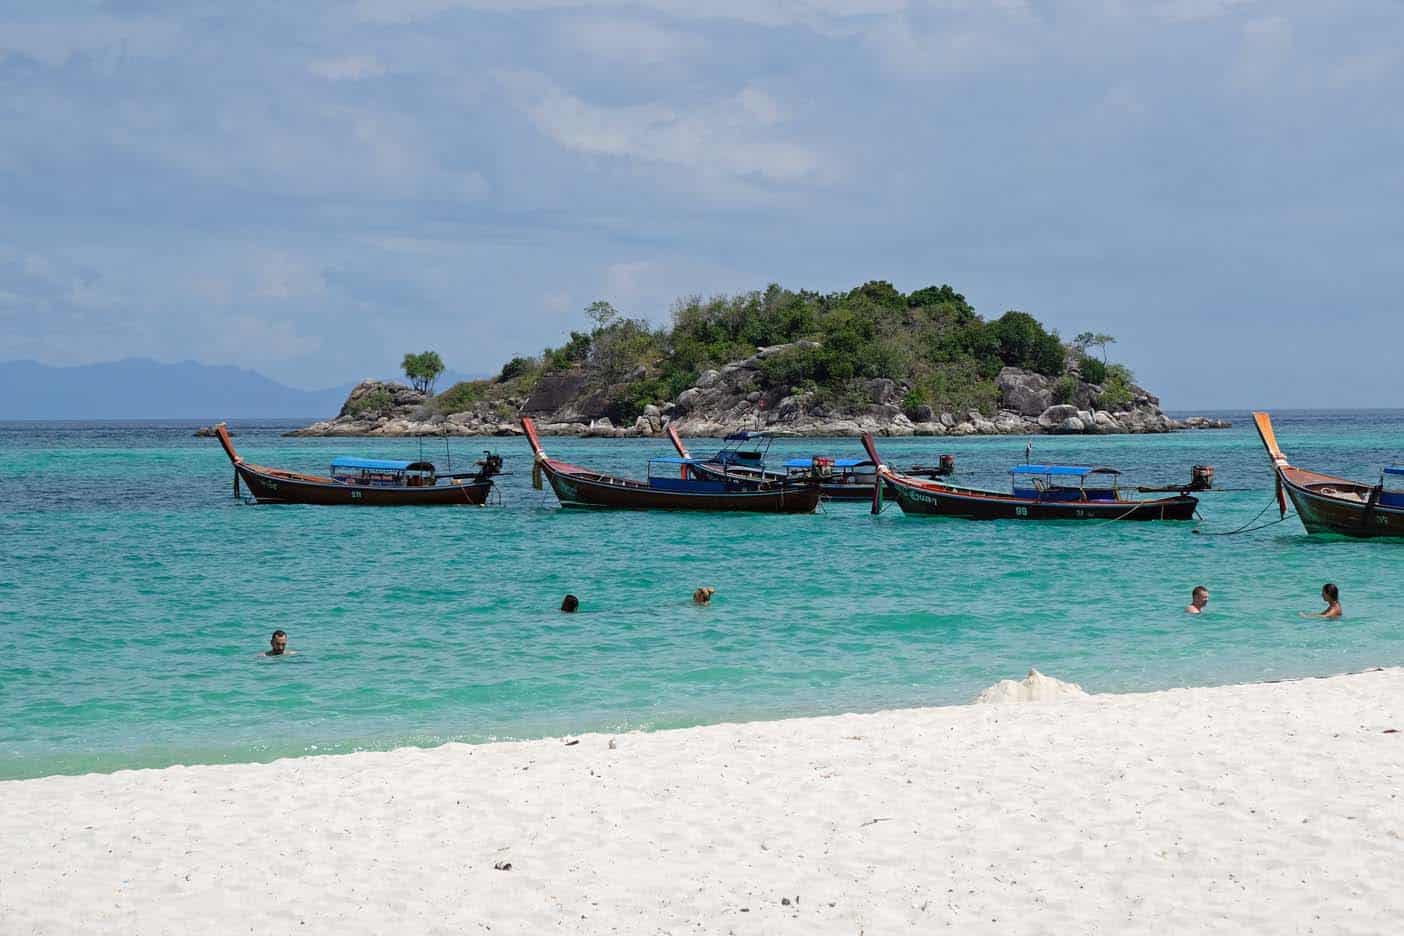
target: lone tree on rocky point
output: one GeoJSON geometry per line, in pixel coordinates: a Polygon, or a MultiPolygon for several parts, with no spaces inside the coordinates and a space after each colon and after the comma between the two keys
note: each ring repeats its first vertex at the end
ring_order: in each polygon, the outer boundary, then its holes
{"type": "Polygon", "coordinates": [[[1090,347],[1096,346],[1101,348],[1103,359],[1103,364],[1107,364],[1107,346],[1116,343],[1116,338],[1110,335],[1102,333],[1082,332],[1073,341],[1074,347],[1081,353],[1085,355],[1090,347]]]}
{"type": "Polygon", "coordinates": [[[426,351],[418,354],[406,353],[401,364],[405,374],[411,381],[414,389],[426,394],[432,393],[434,383],[446,368],[440,356],[435,351],[426,351]]]}

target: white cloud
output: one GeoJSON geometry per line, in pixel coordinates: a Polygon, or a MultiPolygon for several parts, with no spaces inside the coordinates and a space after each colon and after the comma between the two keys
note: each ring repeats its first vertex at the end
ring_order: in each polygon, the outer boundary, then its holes
{"type": "Polygon", "coordinates": [[[254,269],[254,295],[260,298],[281,300],[321,295],[325,290],[325,284],[321,273],[312,269],[294,255],[286,251],[267,253],[256,261],[254,269]]]}
{"type": "Polygon", "coordinates": [[[253,357],[266,361],[285,361],[313,353],[320,349],[322,343],[320,337],[300,335],[293,322],[281,319],[269,320],[246,314],[220,318],[212,333],[218,336],[218,342],[209,358],[215,360],[237,362],[253,357]]]}
{"type": "Polygon", "coordinates": [[[1329,88],[1340,89],[1365,84],[1378,84],[1398,70],[1404,57],[1397,48],[1384,49],[1358,52],[1348,56],[1328,67],[1326,83],[1329,88]]]}
{"type": "Polygon", "coordinates": [[[835,20],[866,17],[900,11],[908,7],[908,0],[756,0],[715,0],[699,3],[694,0],[360,0],[352,9],[353,17],[362,21],[377,23],[406,23],[426,20],[453,10],[496,12],[527,12],[585,8],[595,10],[610,8],[647,9],[682,19],[703,20],[731,20],[766,26],[801,25],[821,29],[835,20]]]}
{"type": "Polygon", "coordinates": [[[51,22],[0,22],[0,52],[17,52],[49,65],[61,65],[76,54],[107,52],[122,56],[159,56],[176,52],[182,45],[181,30],[176,24],[148,19],[118,19],[110,17],[92,17],[51,22]]]}
{"type": "Polygon", "coordinates": [[[633,305],[639,298],[642,279],[649,273],[651,265],[647,260],[611,264],[606,271],[606,291],[613,301],[625,305],[633,305]]]}
{"type": "Polygon", "coordinates": [[[1140,94],[1135,87],[1124,84],[1111,87],[1103,97],[1097,109],[1098,118],[1116,123],[1124,119],[1139,117],[1146,113],[1147,108],[1140,94]]]}
{"type": "Polygon", "coordinates": [[[564,313],[571,308],[571,301],[569,293],[563,290],[559,290],[548,293],[542,297],[541,304],[544,309],[554,314],[564,313]]]}
{"type": "Polygon", "coordinates": [[[1290,22],[1281,17],[1266,17],[1245,22],[1241,30],[1241,42],[1237,58],[1231,64],[1228,78],[1230,85],[1240,90],[1251,90],[1267,87],[1289,60],[1293,43],[1293,30],[1290,22]]]}
{"type": "Polygon", "coordinates": [[[310,72],[326,79],[336,81],[355,81],[382,76],[387,71],[374,56],[354,56],[335,59],[313,61],[307,66],[310,72]]]}
{"type": "Polygon", "coordinates": [[[658,65],[693,58],[705,52],[707,45],[703,38],[684,32],[667,29],[643,21],[614,19],[610,20],[593,20],[582,23],[570,21],[561,23],[558,28],[565,41],[601,61],[623,65],[658,65]]]}
{"type": "Polygon", "coordinates": [[[778,102],[768,94],[753,86],[748,86],[739,93],[737,99],[743,108],[762,125],[772,125],[778,122],[780,118],[780,108],[778,102]]]}
{"type": "Polygon", "coordinates": [[[1052,27],[1040,24],[1022,5],[992,11],[986,9],[960,10],[928,28],[920,28],[907,16],[894,16],[879,20],[865,31],[865,43],[883,69],[903,77],[936,78],[981,72],[1030,63],[1038,58],[1041,47],[1048,42],[1052,27]]]}
{"type": "Polygon", "coordinates": [[[208,274],[193,275],[188,281],[187,286],[191,295],[205,302],[223,306],[231,305],[234,298],[234,284],[228,277],[208,274]]]}
{"type": "Polygon", "coordinates": [[[1152,7],[1153,14],[1161,19],[1173,22],[1186,22],[1215,19],[1227,15],[1236,9],[1256,2],[1256,0],[1163,0],[1152,7]]]}
{"type": "Polygon", "coordinates": [[[818,153],[805,145],[767,137],[777,108],[772,101],[759,118],[755,112],[761,101],[758,92],[749,89],[735,96],[686,111],[659,104],[596,106],[576,97],[536,72],[503,73],[500,80],[512,91],[537,128],[563,146],[580,152],[637,159],[683,167],[701,174],[763,178],[773,182],[796,183],[816,177],[823,163],[818,153]]]}

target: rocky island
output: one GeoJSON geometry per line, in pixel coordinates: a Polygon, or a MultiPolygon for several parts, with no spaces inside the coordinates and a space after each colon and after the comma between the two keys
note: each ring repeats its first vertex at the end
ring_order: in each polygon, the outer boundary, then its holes
{"type": "Polygon", "coordinates": [[[288,434],[317,436],[508,435],[519,433],[518,418],[529,414],[546,435],[655,436],[670,422],[685,436],[720,436],[743,429],[802,436],[1001,435],[1164,432],[1228,426],[1228,422],[1197,417],[1177,421],[1163,414],[1158,398],[1134,382],[1130,370],[1089,353],[1115,340],[1087,332],[1066,343],[1027,314],[1013,310],[987,323],[948,285],[902,294],[885,282],[872,282],[846,293],[820,294],[779,288],[708,300],[688,299],[675,304],[672,329],[653,329],[646,321],[621,317],[604,302],[587,309],[595,327],[536,357],[514,357],[493,380],[463,381],[436,396],[423,379],[414,386],[370,379],[356,385],[337,416],[288,434]]]}

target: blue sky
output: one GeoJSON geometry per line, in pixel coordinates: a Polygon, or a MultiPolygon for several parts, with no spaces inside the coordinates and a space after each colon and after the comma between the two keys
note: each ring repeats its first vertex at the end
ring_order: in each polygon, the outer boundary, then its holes
{"type": "Polygon", "coordinates": [[[948,281],[988,316],[1019,307],[1069,335],[1091,329],[1119,336],[1113,351],[1172,407],[1404,405],[1393,368],[1404,334],[1397,284],[1404,263],[1404,7],[1396,0],[1333,3],[1237,0],[910,2],[883,0],[571,2],[567,0],[362,0],[350,3],[11,3],[0,10],[0,357],[80,364],[135,355],[241,364],[303,388],[392,372],[404,350],[434,347],[456,371],[493,371],[509,356],[557,342],[595,298],[661,322],[675,297],[783,285],[828,290],[885,278],[905,290],[948,281]]]}

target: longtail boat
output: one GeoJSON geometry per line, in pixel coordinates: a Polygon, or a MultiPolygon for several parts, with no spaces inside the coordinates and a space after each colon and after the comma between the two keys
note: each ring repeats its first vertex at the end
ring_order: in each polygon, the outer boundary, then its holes
{"type": "Polygon", "coordinates": [[[740,432],[725,436],[723,447],[710,456],[694,458],[671,424],[667,427],[667,434],[681,458],[691,459],[690,472],[699,479],[720,481],[743,486],[780,482],[796,483],[817,482],[824,497],[835,500],[853,500],[866,501],[871,499],[876,476],[874,463],[867,459],[842,459],[820,456],[787,459],[783,464],[785,471],[766,470],[764,457],[772,438],[766,433],[740,432]]]}
{"type": "Polygon", "coordinates": [[[1285,518],[1289,498],[1308,533],[1332,533],[1355,537],[1404,536],[1404,466],[1387,466],[1382,469],[1379,482],[1372,485],[1323,474],[1292,466],[1279,448],[1269,413],[1253,412],[1253,418],[1259,435],[1270,457],[1276,478],[1276,493],[1281,516],[1285,518]]]}
{"type": "Polygon", "coordinates": [[[1011,469],[1012,493],[970,488],[898,473],[881,461],[871,434],[865,433],[862,442],[876,466],[881,483],[873,492],[873,513],[881,511],[882,499],[889,491],[906,514],[946,516],[979,520],[1010,519],[1029,520],[1190,520],[1199,502],[1187,494],[1155,499],[1124,499],[1118,483],[1120,471],[1109,467],[1054,465],[1021,465],[1011,469]]]}
{"type": "Polygon", "coordinates": [[[257,502],[327,505],[384,506],[466,505],[479,506],[484,505],[493,486],[493,477],[501,473],[503,461],[499,454],[486,453],[473,472],[439,475],[433,463],[338,457],[331,462],[330,476],[320,476],[272,468],[247,462],[236,452],[225,423],[220,423],[214,431],[236,471],[234,486],[237,495],[241,479],[257,502]]]}
{"type": "Polygon", "coordinates": [[[541,490],[543,477],[549,483],[563,507],[589,507],[639,509],[672,509],[785,513],[808,513],[816,510],[821,494],[817,484],[798,485],[780,482],[748,487],[718,481],[697,479],[691,471],[693,460],[679,456],[650,459],[647,481],[612,476],[580,467],[546,456],[532,419],[523,416],[521,424],[534,453],[533,486],[541,490]]]}

